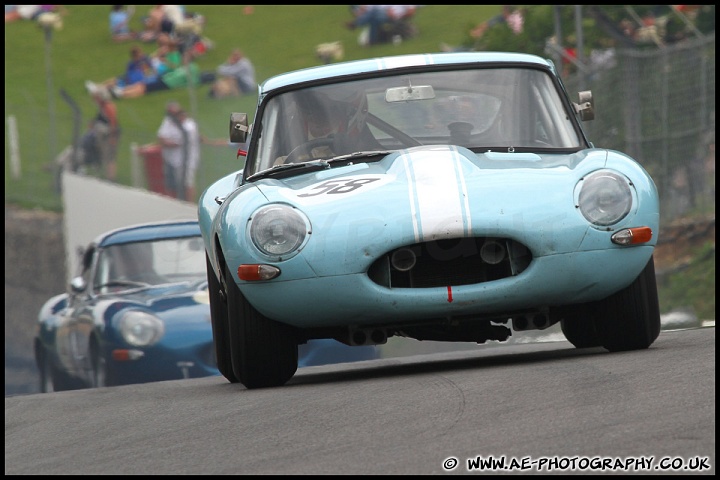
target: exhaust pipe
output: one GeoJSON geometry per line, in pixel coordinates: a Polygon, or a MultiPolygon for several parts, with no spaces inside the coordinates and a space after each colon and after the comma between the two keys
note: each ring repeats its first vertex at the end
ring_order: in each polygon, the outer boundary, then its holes
{"type": "Polygon", "coordinates": [[[354,346],[379,345],[387,343],[387,332],[385,329],[377,328],[369,328],[365,329],[349,329],[346,337],[336,338],[339,341],[347,345],[354,346]]]}
{"type": "Polygon", "coordinates": [[[540,330],[544,329],[550,326],[549,322],[549,318],[546,315],[542,314],[537,314],[532,317],[532,323],[534,327],[540,330]]]}
{"type": "Polygon", "coordinates": [[[549,317],[541,312],[537,314],[532,314],[514,317],[512,319],[512,323],[514,331],[535,330],[542,330],[548,328],[550,325],[549,317]]]}

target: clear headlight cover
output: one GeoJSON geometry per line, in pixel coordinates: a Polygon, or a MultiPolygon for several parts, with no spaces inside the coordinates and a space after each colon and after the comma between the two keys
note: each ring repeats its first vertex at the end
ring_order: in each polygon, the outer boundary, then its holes
{"type": "Polygon", "coordinates": [[[591,223],[598,226],[606,226],[615,224],[627,216],[632,207],[633,197],[629,179],[619,173],[608,170],[600,170],[586,176],[579,185],[578,206],[583,216],[591,223]]]}
{"type": "Polygon", "coordinates": [[[119,323],[120,331],[125,341],[134,346],[143,347],[155,344],[164,334],[164,324],[162,320],[151,314],[140,311],[130,311],[123,314],[119,323]]]}
{"type": "Polygon", "coordinates": [[[280,204],[273,204],[259,208],[252,217],[249,230],[252,242],[264,254],[274,257],[282,257],[296,252],[304,242],[309,231],[309,221],[296,209],[288,205],[280,204]]]}

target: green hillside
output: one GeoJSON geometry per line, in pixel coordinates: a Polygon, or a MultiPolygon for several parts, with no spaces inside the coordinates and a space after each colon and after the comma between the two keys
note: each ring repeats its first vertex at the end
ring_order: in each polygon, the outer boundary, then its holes
{"type": "MultiPolygon", "coordinates": [[[[156,45],[137,42],[115,43],[110,39],[108,18],[111,6],[83,6],[67,5],[62,28],[52,32],[48,42],[44,31],[33,21],[25,20],[5,24],[5,117],[13,116],[17,123],[22,176],[17,180],[11,175],[8,127],[5,139],[5,183],[6,201],[26,207],[60,211],[60,198],[54,187],[52,163],[56,155],[73,141],[73,110],[58,94],[62,88],[79,104],[83,129],[95,111],[95,105],[83,86],[86,80],[101,81],[123,72],[132,45],[140,44],[148,54],[156,45]]],[[[439,50],[440,43],[457,44],[464,39],[470,26],[498,14],[502,7],[498,5],[478,6],[429,5],[418,8],[414,21],[420,35],[398,45],[358,46],[358,30],[348,30],[344,24],[352,18],[348,5],[320,6],[254,5],[249,15],[244,6],[186,5],[186,11],[202,14],[206,21],[203,33],[215,46],[197,61],[203,71],[211,71],[224,61],[233,48],[240,47],[254,64],[259,83],[277,73],[321,64],[314,51],[316,44],[340,40],[344,48],[344,59],[349,60],[394,54],[421,53],[439,50]]],[[[176,99],[195,115],[203,133],[210,138],[227,138],[229,114],[234,111],[253,112],[257,99],[253,95],[227,100],[217,100],[206,97],[210,85],[201,85],[194,91],[187,90],[156,92],[140,98],[118,100],[119,119],[123,129],[118,161],[118,182],[131,185],[130,145],[152,143],[163,116],[164,106],[169,99],[176,99]]],[[[221,175],[235,170],[238,165],[233,152],[226,147],[207,147],[203,148],[203,163],[197,178],[199,192],[221,175]]],[[[150,6],[137,5],[131,26],[135,30],[142,30],[141,17],[146,14],[150,6]]]]}

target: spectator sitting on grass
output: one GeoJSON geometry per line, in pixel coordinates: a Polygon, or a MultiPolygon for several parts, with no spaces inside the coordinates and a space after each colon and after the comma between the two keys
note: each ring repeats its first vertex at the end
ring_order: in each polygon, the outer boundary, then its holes
{"type": "Polygon", "coordinates": [[[157,50],[150,55],[150,59],[157,76],[160,76],[170,71],[174,70],[182,64],[182,55],[178,48],[177,42],[174,41],[168,33],[161,33],[157,38],[157,42],[158,46],[157,50]]]}
{"type": "Polygon", "coordinates": [[[134,98],[143,96],[156,91],[176,89],[188,86],[188,81],[195,85],[199,85],[206,82],[211,79],[214,80],[214,74],[210,75],[202,75],[196,62],[194,62],[194,56],[192,51],[186,51],[183,55],[183,64],[175,69],[168,72],[160,76],[156,79],[150,82],[139,82],[122,88],[118,87],[111,88],[110,92],[114,98],[134,98]]]}
{"type": "Polygon", "coordinates": [[[140,39],[145,42],[152,42],[156,40],[159,34],[163,33],[172,34],[174,29],[174,25],[173,18],[177,17],[176,11],[179,6],[175,5],[153,5],[146,16],[142,18],[143,23],[145,27],[144,31],[140,35],[140,39]],[[168,10],[170,14],[168,16],[168,10]]]}
{"type": "Polygon", "coordinates": [[[136,39],[140,37],[135,32],[131,31],[129,24],[134,12],[134,7],[132,6],[127,8],[123,5],[112,5],[109,17],[109,21],[111,37],[115,42],[121,42],[136,39]]]}
{"type": "Polygon", "coordinates": [[[225,63],[221,64],[217,69],[217,77],[210,90],[208,96],[212,98],[221,98],[240,95],[253,92],[257,89],[254,67],[250,61],[240,49],[234,49],[225,63]]]}
{"type": "Polygon", "coordinates": [[[150,57],[138,46],[133,46],[130,50],[131,59],[126,66],[125,73],[121,75],[104,81],[99,85],[87,80],[85,84],[89,92],[96,90],[98,86],[110,89],[117,87],[124,87],[136,84],[141,83],[148,77],[154,76],[155,72],[150,57]]]}

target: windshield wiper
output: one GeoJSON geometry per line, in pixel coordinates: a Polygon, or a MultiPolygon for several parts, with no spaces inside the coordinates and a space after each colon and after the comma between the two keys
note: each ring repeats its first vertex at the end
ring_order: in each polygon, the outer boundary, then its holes
{"type": "Polygon", "coordinates": [[[327,160],[327,162],[333,162],[346,160],[350,160],[360,158],[367,158],[379,156],[385,156],[395,152],[395,150],[391,150],[383,151],[373,150],[375,151],[363,151],[337,156],[327,160]]]}
{"type": "Polygon", "coordinates": [[[383,157],[396,151],[394,150],[380,151],[362,151],[338,156],[328,159],[317,160],[300,163],[283,164],[275,166],[269,169],[258,172],[248,177],[246,181],[251,181],[263,178],[272,177],[281,178],[299,173],[306,173],[305,170],[311,171],[317,171],[331,168],[331,163],[340,162],[362,158],[383,157]],[[298,170],[303,170],[303,172],[298,172],[298,170]]]}
{"type": "Polygon", "coordinates": [[[286,174],[294,175],[296,170],[302,170],[317,171],[330,168],[330,164],[325,160],[318,160],[300,163],[294,163],[278,165],[266,170],[258,172],[248,177],[246,181],[251,181],[262,178],[273,177],[279,177],[290,176],[286,174]]]}

